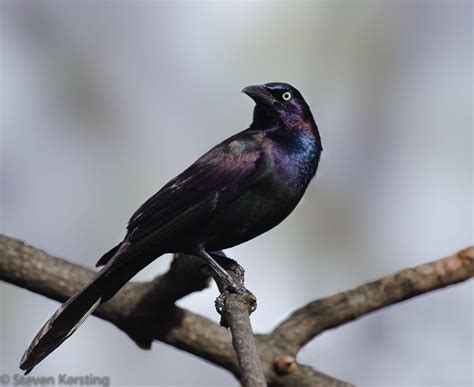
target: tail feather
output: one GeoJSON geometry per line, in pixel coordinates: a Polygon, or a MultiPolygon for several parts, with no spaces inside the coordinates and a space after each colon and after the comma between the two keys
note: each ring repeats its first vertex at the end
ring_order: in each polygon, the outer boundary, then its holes
{"type": "Polygon", "coordinates": [[[89,315],[93,313],[98,306],[109,299],[119,291],[122,286],[127,282],[148,263],[142,260],[133,260],[131,256],[119,258],[124,258],[119,265],[114,265],[113,260],[108,262],[96,275],[88,285],[65,302],[44,325],[35,337],[23,356],[20,363],[20,368],[26,371],[26,375],[39,363],[76,331],[89,315]]]}
{"type": "Polygon", "coordinates": [[[102,298],[100,287],[100,277],[92,281],[88,286],[66,301],[43,326],[33,340],[21,359],[20,368],[26,371],[26,375],[41,361],[59,346],[63,342],[74,333],[90,314],[100,305],[102,298]]]}

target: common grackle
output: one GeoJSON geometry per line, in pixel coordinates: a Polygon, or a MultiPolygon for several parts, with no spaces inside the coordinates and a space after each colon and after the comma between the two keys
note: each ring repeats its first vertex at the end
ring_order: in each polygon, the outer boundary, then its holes
{"type": "Polygon", "coordinates": [[[63,304],[41,329],[23,355],[20,366],[27,373],[72,334],[97,307],[115,295],[124,284],[151,262],[163,254],[179,252],[202,256],[220,277],[226,280],[232,290],[241,291],[211,256],[211,252],[226,249],[252,239],[276,226],[290,214],[299,202],[317,169],[322,149],[318,128],[307,104],[297,89],[285,83],[269,83],[264,85],[246,87],[242,91],[255,101],[253,120],[249,128],[227,139],[210,150],[183,172],[169,182],[138,209],[129,220],[125,239],[108,252],[97,262],[97,266],[103,266],[88,285],[63,304]]]}

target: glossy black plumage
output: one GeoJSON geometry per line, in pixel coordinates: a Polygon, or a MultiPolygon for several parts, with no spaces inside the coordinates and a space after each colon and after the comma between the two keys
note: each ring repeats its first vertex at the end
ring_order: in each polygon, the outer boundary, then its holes
{"type": "Polygon", "coordinates": [[[297,89],[285,83],[271,83],[266,85],[249,87],[242,90],[256,101],[252,125],[214,147],[183,172],[167,184],[140,207],[130,219],[124,241],[103,256],[98,262],[98,266],[105,265],[90,284],[60,307],[53,317],[44,325],[22,358],[21,368],[29,371],[76,330],[82,322],[97,306],[110,298],[139,271],[160,255],[170,252],[197,253],[201,249],[208,251],[222,250],[247,241],[274,227],[289,215],[299,202],[317,168],[322,148],[318,130],[308,106],[297,89]]]}

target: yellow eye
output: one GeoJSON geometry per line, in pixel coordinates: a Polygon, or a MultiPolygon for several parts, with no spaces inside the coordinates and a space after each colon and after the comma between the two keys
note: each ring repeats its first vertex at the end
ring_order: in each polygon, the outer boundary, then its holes
{"type": "Polygon", "coordinates": [[[283,100],[287,101],[291,99],[292,97],[291,93],[290,92],[286,92],[282,94],[282,96],[283,100]]]}

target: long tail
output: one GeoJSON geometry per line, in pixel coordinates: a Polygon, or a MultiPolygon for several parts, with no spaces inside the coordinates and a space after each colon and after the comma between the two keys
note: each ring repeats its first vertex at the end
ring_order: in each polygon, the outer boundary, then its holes
{"type": "Polygon", "coordinates": [[[114,295],[139,271],[147,264],[138,259],[134,262],[128,257],[121,256],[119,262],[110,262],[100,270],[88,285],[77,293],[64,303],[44,325],[33,340],[21,359],[20,367],[27,374],[41,361],[46,357],[76,331],[89,315],[93,313],[98,306],[109,299],[114,295]]]}

